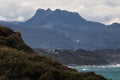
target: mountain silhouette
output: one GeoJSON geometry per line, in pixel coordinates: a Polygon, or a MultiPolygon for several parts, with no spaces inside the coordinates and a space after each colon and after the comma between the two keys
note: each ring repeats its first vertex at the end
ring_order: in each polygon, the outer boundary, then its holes
{"type": "Polygon", "coordinates": [[[119,23],[115,23],[111,25],[106,25],[96,22],[89,21],[80,16],[79,14],[75,12],[71,12],[64,10],[57,9],[53,11],[50,9],[45,10],[43,9],[38,9],[33,17],[28,20],[24,22],[7,22],[1,21],[0,24],[3,25],[11,27],[12,29],[20,31],[22,34],[23,38],[27,44],[34,48],[41,48],[60,49],[79,49],[77,48],[86,49],[97,49],[114,48],[120,48],[120,40],[119,36],[120,32],[120,25],[119,23]]]}

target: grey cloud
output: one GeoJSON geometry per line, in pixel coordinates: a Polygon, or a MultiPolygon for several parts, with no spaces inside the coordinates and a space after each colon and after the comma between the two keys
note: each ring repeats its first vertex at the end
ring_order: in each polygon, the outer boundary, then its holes
{"type": "Polygon", "coordinates": [[[120,7],[120,0],[115,0],[117,1],[111,0],[107,1],[105,1],[105,4],[109,5],[107,6],[116,7],[120,7]]]}
{"type": "Polygon", "coordinates": [[[0,9],[1,11],[0,16],[4,17],[5,19],[5,20],[9,21],[13,21],[18,20],[19,17],[22,16],[26,18],[27,19],[33,15],[33,10],[31,8],[27,8],[21,5],[23,4],[20,3],[16,0],[10,0],[12,1],[8,0],[10,1],[7,0],[5,1],[0,1],[0,9]]]}

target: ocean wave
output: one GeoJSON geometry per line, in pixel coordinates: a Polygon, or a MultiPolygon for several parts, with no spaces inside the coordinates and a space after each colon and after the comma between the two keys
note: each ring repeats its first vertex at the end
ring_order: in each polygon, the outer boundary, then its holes
{"type": "Polygon", "coordinates": [[[85,68],[81,69],[84,71],[88,71],[90,69],[85,68]]]}
{"type": "Polygon", "coordinates": [[[94,68],[98,67],[96,68],[115,68],[120,67],[120,64],[112,64],[108,65],[87,65],[75,66],[67,66],[70,68],[80,68],[81,67],[86,68],[90,68],[90,67],[94,68]]]}

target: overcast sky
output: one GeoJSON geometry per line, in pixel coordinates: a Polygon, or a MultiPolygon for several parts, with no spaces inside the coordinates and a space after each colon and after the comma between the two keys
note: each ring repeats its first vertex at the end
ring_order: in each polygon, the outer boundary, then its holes
{"type": "Polygon", "coordinates": [[[0,20],[14,21],[18,20],[16,21],[24,21],[32,17],[37,9],[40,8],[44,9],[51,8],[52,10],[59,9],[66,10],[74,12],[78,12],[82,17],[88,20],[93,21],[100,22],[106,24],[110,24],[114,22],[119,22],[120,24],[120,0],[0,0],[0,20]]]}

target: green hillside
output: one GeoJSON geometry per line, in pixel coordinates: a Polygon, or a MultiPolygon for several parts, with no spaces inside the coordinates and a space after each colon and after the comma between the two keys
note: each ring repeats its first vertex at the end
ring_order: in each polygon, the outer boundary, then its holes
{"type": "Polygon", "coordinates": [[[34,52],[30,47],[25,44],[21,37],[19,32],[13,32],[12,30],[2,26],[0,26],[0,80],[107,80],[101,76],[96,74],[92,72],[84,73],[80,73],[75,70],[68,68],[64,66],[58,62],[47,57],[42,56],[34,52]]]}

